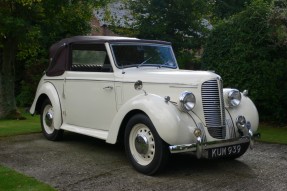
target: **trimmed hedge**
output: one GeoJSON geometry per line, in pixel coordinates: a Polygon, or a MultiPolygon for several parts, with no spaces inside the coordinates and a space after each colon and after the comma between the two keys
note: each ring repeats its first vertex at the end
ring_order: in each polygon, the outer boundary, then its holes
{"type": "Polygon", "coordinates": [[[287,54],[286,22],[284,22],[285,17],[278,17],[278,11],[282,13],[287,12],[286,4],[275,4],[280,1],[273,1],[271,4],[261,0],[254,1],[243,11],[222,22],[215,26],[207,40],[204,50],[203,61],[203,69],[214,70],[223,77],[224,87],[234,87],[240,90],[248,89],[250,93],[250,97],[255,103],[259,111],[261,120],[283,123],[287,122],[287,54]]]}

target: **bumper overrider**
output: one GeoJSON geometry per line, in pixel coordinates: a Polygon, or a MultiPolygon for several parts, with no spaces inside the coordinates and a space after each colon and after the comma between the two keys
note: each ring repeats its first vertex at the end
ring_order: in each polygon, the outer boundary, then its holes
{"type": "Polygon", "coordinates": [[[197,158],[220,158],[224,157],[240,155],[240,154],[245,152],[248,148],[253,149],[254,145],[254,141],[256,138],[260,138],[260,134],[259,133],[253,134],[250,127],[250,123],[242,120],[241,116],[238,117],[236,121],[237,121],[236,125],[238,128],[238,132],[239,130],[240,137],[231,139],[215,141],[207,142],[202,142],[201,136],[197,136],[197,140],[196,143],[169,146],[169,149],[171,153],[194,152],[196,153],[197,158]]]}

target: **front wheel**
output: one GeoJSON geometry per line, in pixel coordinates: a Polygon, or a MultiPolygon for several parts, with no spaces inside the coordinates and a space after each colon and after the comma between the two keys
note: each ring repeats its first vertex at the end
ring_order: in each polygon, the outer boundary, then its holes
{"type": "Polygon", "coordinates": [[[161,139],[156,130],[150,119],[145,115],[141,114],[137,114],[130,119],[127,125],[125,132],[125,148],[127,156],[130,161],[135,169],[140,172],[145,174],[150,175],[154,174],[163,168],[167,162],[169,157],[168,145],[161,139]]]}
{"type": "Polygon", "coordinates": [[[63,136],[63,130],[59,130],[55,129],[54,124],[54,115],[55,115],[53,107],[50,101],[51,100],[46,99],[43,103],[42,105],[41,112],[41,123],[42,131],[44,135],[48,140],[55,141],[61,140],[63,136]]]}

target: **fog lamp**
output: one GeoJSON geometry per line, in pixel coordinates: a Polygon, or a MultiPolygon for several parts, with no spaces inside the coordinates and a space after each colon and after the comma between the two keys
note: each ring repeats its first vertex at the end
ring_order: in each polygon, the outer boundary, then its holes
{"type": "Polygon", "coordinates": [[[200,137],[202,134],[201,130],[197,128],[197,129],[194,130],[194,134],[196,137],[200,137]]]}
{"type": "Polygon", "coordinates": [[[239,129],[243,131],[244,128],[246,128],[246,120],[244,116],[238,116],[236,120],[236,125],[238,128],[239,129]]]}

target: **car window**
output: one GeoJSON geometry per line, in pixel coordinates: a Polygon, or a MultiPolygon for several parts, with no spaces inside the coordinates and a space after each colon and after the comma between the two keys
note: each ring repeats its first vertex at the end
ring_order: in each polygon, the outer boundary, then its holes
{"type": "Polygon", "coordinates": [[[109,59],[107,52],[105,48],[104,44],[96,44],[90,45],[92,44],[86,45],[80,44],[78,45],[73,45],[72,48],[72,57],[71,70],[74,71],[95,72],[112,72],[112,68],[109,59]]]}
{"type": "Polygon", "coordinates": [[[116,62],[116,63],[119,68],[124,67],[136,67],[151,66],[160,67],[177,68],[177,65],[171,46],[167,45],[153,44],[112,44],[112,51],[114,55],[116,62]]]}

